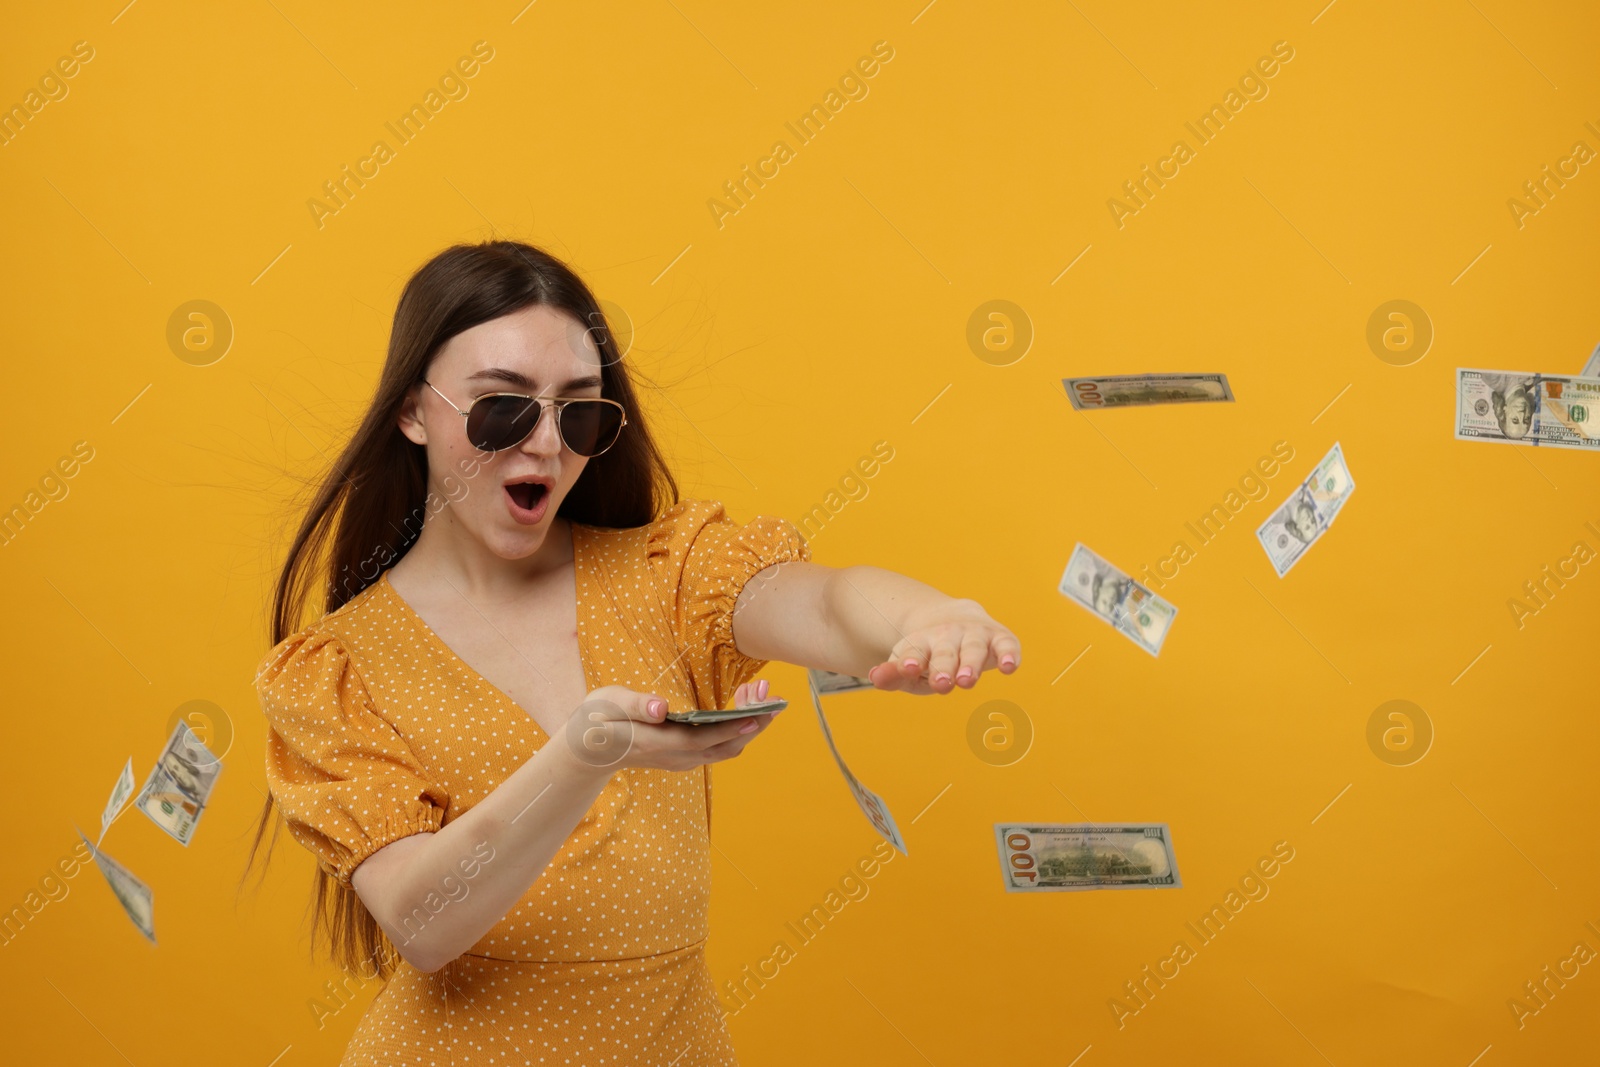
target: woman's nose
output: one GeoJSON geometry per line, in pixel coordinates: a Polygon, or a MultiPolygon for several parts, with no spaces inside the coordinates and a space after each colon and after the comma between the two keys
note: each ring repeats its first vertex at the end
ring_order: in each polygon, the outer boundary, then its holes
{"type": "Polygon", "coordinates": [[[533,430],[520,446],[522,451],[532,454],[550,456],[558,454],[563,447],[559,432],[559,417],[554,406],[541,397],[540,404],[540,412],[533,430]]]}

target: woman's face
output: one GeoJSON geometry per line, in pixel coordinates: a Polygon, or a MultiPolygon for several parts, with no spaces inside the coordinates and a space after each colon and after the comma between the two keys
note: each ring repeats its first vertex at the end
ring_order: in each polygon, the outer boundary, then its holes
{"type": "Polygon", "coordinates": [[[484,453],[467,440],[465,419],[458,415],[482,395],[501,391],[539,397],[600,397],[602,358],[588,332],[569,313],[540,304],[481,324],[453,337],[437,354],[425,373],[434,390],[419,384],[399,418],[402,431],[412,440],[426,446],[430,490],[451,502],[429,521],[454,525],[504,559],[521,559],[539,549],[559,507],[588,462],[560,441],[554,410],[545,405],[534,431],[519,444],[495,453],[484,453]],[[537,479],[549,488],[537,489],[526,484],[537,479]]]}

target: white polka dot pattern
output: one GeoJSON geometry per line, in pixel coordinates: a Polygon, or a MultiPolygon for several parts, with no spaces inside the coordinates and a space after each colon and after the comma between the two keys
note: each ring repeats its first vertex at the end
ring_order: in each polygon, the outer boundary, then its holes
{"type": "MultiPolygon", "coordinates": [[[[345,1064],[675,1063],[680,1067],[735,1064],[704,960],[710,879],[709,776],[704,767],[687,773],[628,768],[615,774],[538,881],[468,954],[432,976],[402,965],[364,1017],[345,1057],[345,1064]]],[[[549,739],[529,715],[455,655],[383,577],[352,600],[277,646],[264,660],[256,682],[269,727],[266,777],[294,837],[342,882],[372,852],[411,833],[435,830],[475,804],[549,739]]],[[[790,522],[761,516],[740,527],[716,501],[687,500],[674,505],[646,528],[615,530],[573,524],[580,652],[588,690],[612,683],[663,694],[675,707],[722,707],[764,664],[733,647],[733,604],[749,576],[776,562],[810,559],[808,547],[790,522]]]]}

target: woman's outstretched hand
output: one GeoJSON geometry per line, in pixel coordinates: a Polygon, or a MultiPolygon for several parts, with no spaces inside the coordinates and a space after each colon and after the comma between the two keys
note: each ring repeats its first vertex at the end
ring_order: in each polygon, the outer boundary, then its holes
{"type": "Polygon", "coordinates": [[[893,646],[886,661],[873,667],[867,676],[877,689],[904,691],[918,695],[945,694],[956,688],[973,689],[983,671],[996,668],[1006,675],[1015,671],[1020,664],[1020,642],[1013,633],[990,617],[977,602],[969,599],[949,599],[913,618],[902,639],[893,646]]]}

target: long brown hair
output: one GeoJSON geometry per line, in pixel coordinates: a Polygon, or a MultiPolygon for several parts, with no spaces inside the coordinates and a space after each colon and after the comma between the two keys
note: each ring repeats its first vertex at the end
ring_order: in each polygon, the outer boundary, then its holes
{"type": "MultiPolygon", "coordinates": [[[[270,625],[273,646],[300,630],[314,589],[321,588],[321,613],[334,611],[371,584],[412,546],[427,511],[428,469],[425,448],[405,438],[396,421],[409,390],[421,382],[435,354],[453,337],[477,325],[538,304],[566,312],[588,329],[601,357],[602,396],[623,404],[628,426],[610,450],[590,460],[557,512],[574,523],[619,528],[644,526],[678,498],[678,487],[650,432],[612,328],[590,289],[568,266],[541,249],[515,241],[492,241],[474,245],[456,245],[435,256],[410,278],[399,297],[385,361],[374,396],[352,438],[318,483],[277,580],[270,625]]],[[[383,975],[394,968],[394,949],[354,891],[317,867],[312,905],[314,934],[326,934],[334,961],[348,968],[374,967],[383,975]]],[[[256,826],[251,863],[261,854],[266,831],[282,824],[269,795],[256,826]]]]}

